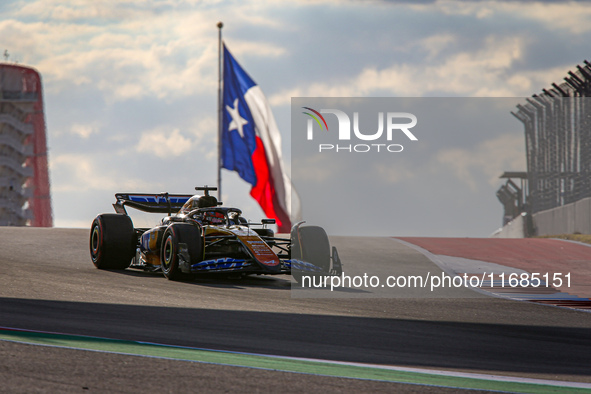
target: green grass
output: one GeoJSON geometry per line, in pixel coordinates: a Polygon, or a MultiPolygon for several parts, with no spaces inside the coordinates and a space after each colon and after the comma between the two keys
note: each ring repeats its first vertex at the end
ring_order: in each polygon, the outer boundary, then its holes
{"type": "Polygon", "coordinates": [[[535,238],[555,238],[569,240],[576,241],[584,243],[591,244],[591,235],[589,234],[562,234],[558,235],[555,235],[539,236],[535,238]]]}

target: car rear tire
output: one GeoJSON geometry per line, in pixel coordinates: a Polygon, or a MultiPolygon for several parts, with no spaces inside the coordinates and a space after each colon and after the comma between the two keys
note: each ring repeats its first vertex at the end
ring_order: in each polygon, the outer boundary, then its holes
{"type": "Polygon", "coordinates": [[[203,250],[203,243],[200,228],[194,225],[187,223],[174,223],[167,228],[163,235],[160,257],[162,271],[166,278],[170,280],[188,280],[192,279],[192,275],[187,273],[183,273],[179,265],[179,244],[186,244],[189,257],[189,264],[192,265],[202,260],[203,250]]]}
{"type": "Polygon", "coordinates": [[[89,245],[91,258],[95,266],[100,269],[115,269],[122,270],[128,268],[135,253],[137,239],[131,218],[129,216],[120,214],[103,214],[97,216],[94,220],[91,226],[89,245]]]}

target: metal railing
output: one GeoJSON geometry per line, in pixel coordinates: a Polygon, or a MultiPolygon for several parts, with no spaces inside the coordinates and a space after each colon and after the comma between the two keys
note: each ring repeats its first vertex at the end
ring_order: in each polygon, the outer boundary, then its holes
{"type": "Polygon", "coordinates": [[[517,111],[511,113],[524,124],[526,143],[528,192],[527,200],[528,212],[534,213],[571,203],[587,197],[591,197],[591,64],[587,60],[583,66],[577,66],[576,72],[570,71],[562,84],[553,83],[551,88],[543,89],[542,93],[526,99],[525,103],[517,105],[517,111]]]}

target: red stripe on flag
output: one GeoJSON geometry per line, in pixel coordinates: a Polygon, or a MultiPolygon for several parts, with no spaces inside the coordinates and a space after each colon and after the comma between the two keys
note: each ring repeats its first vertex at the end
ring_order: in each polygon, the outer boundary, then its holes
{"type": "Polygon", "coordinates": [[[259,204],[267,217],[276,219],[279,233],[289,233],[291,229],[290,222],[287,214],[280,209],[274,186],[274,181],[270,174],[271,173],[265,153],[264,144],[260,138],[256,135],[256,148],[252,155],[252,161],[256,176],[257,182],[251,190],[250,194],[259,204]]]}

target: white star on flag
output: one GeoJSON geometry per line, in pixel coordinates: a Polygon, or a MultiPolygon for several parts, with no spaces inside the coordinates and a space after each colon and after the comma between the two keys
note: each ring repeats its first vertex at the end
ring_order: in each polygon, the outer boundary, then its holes
{"type": "Polygon", "coordinates": [[[238,107],[239,101],[237,97],[233,102],[234,108],[233,108],[226,104],[226,109],[230,115],[232,119],[229,125],[228,131],[232,131],[232,130],[236,129],[242,138],[244,138],[243,126],[248,123],[239,113],[238,107]]]}

